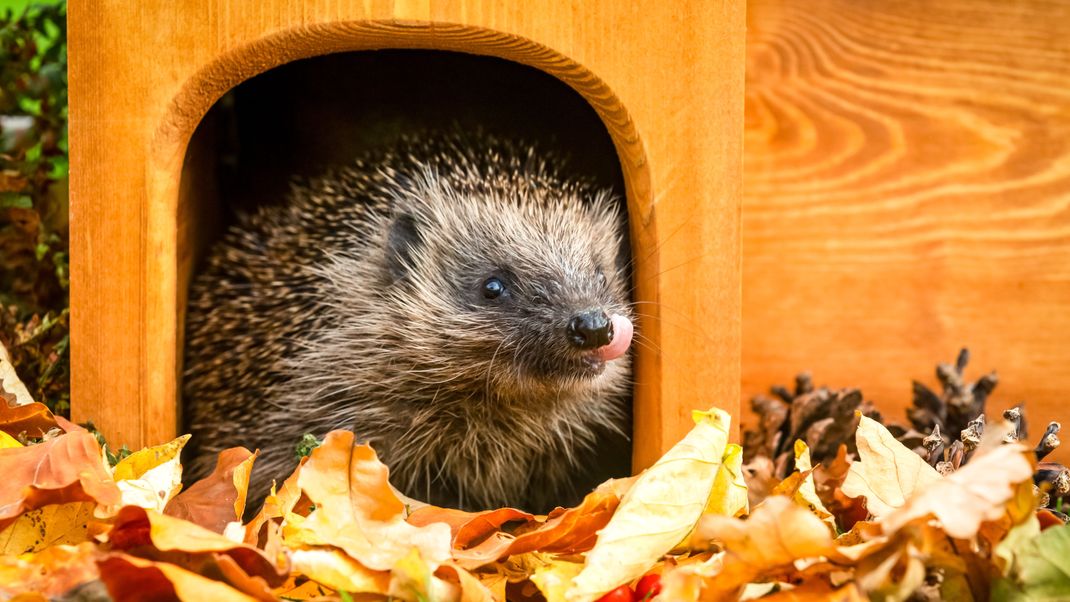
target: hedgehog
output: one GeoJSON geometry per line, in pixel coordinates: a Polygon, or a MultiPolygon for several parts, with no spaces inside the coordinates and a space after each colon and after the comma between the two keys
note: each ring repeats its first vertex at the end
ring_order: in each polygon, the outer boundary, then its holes
{"type": "Polygon", "coordinates": [[[621,203],[613,192],[567,172],[566,161],[531,144],[479,134],[450,134],[409,137],[389,148],[366,153],[348,165],[292,184],[289,199],[242,214],[212,249],[191,284],[187,311],[183,409],[185,428],[193,435],[186,475],[193,480],[212,471],[217,453],[236,444],[260,450],[250,487],[250,499],[263,498],[273,480],[284,478],[298,463],[293,449],[302,436],[346,428],[373,447],[390,470],[390,482],[405,494],[435,505],[469,509],[511,506],[544,511],[605,477],[593,464],[627,466],[627,459],[598,454],[626,455],[631,381],[629,351],[633,331],[621,203]],[[577,475],[595,475],[586,484],[577,475]]]}

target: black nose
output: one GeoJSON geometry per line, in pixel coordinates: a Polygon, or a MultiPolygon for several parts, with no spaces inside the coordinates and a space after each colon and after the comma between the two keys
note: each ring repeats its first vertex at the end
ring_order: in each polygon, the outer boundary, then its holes
{"type": "Polygon", "coordinates": [[[594,349],[609,344],[613,337],[612,323],[609,317],[603,310],[592,310],[577,314],[569,322],[566,329],[566,336],[570,344],[580,349],[594,349]]]}

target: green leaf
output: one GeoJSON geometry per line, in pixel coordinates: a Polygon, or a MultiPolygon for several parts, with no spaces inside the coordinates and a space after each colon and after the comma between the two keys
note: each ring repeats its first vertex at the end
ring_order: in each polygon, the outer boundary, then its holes
{"type": "Polygon", "coordinates": [[[996,582],[993,590],[992,601],[997,602],[1003,601],[1024,602],[1038,602],[1064,600],[1070,599],[1070,525],[1048,528],[1035,538],[1022,541],[1020,546],[1013,550],[1014,562],[1010,577],[996,582]]]}
{"type": "Polygon", "coordinates": [[[0,192],[0,208],[12,208],[31,209],[33,206],[33,198],[28,195],[8,191],[6,192],[0,192]]]}
{"type": "Polygon", "coordinates": [[[305,433],[295,447],[295,454],[298,459],[311,455],[312,451],[313,450],[321,445],[322,441],[318,440],[315,436],[309,433],[305,433]]]}

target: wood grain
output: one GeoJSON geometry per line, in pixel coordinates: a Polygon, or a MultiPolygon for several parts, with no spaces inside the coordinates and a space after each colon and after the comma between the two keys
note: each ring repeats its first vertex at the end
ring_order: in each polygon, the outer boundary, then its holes
{"type": "Polygon", "coordinates": [[[935,385],[933,363],[953,360],[961,345],[974,352],[968,376],[998,368],[1000,383],[994,395],[994,410],[1025,400],[1036,437],[1048,420],[1070,420],[1066,397],[1070,384],[1070,81],[1069,4],[1064,2],[980,0],[913,2],[755,0],[749,3],[746,102],[744,234],[744,395],[748,397],[774,383],[788,383],[797,370],[812,369],[818,382],[836,386],[857,385],[890,416],[899,418],[910,397],[911,378],[935,385]]]}
{"type": "Polygon", "coordinates": [[[291,60],[333,52],[381,48],[436,48],[496,56],[538,67],[572,86],[594,106],[613,138],[625,174],[643,345],[637,357],[635,466],[646,466],[690,427],[690,409],[720,403],[738,416],[740,353],[740,277],[739,226],[743,93],[744,6],[741,1],[636,2],[500,1],[424,2],[334,0],[300,1],[153,0],[102,4],[89,0],[69,0],[72,177],[72,411],[76,419],[94,418],[111,441],[137,446],[165,439],[175,433],[179,331],[190,245],[199,223],[190,190],[179,190],[185,150],[196,125],[220,95],[244,79],[291,60]]]}

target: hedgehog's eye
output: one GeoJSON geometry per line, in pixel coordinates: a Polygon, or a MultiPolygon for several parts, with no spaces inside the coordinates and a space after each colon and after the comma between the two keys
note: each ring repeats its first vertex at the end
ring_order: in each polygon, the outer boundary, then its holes
{"type": "Polygon", "coordinates": [[[605,286],[607,282],[607,278],[602,268],[600,266],[596,271],[596,277],[598,282],[600,286],[605,286]]]}
{"type": "Polygon", "coordinates": [[[495,277],[490,277],[483,282],[483,296],[487,299],[496,299],[502,295],[505,291],[505,286],[499,278],[495,277]]]}

